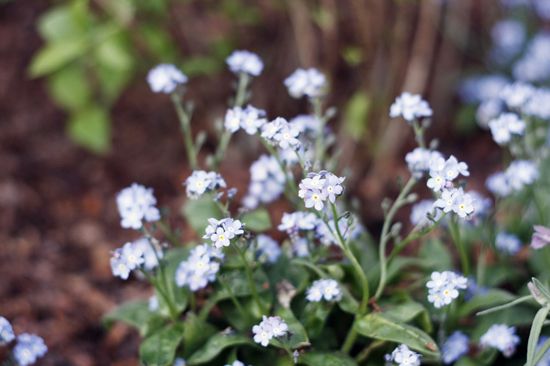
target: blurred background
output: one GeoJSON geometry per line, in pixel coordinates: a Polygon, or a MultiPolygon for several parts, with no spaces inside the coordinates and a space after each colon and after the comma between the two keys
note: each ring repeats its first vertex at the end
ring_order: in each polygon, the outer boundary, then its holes
{"type": "MultiPolygon", "coordinates": [[[[32,331],[44,337],[51,351],[40,365],[136,365],[137,335],[119,324],[108,332],[101,326],[101,316],[124,299],[148,296],[148,290],[135,281],[126,284],[113,278],[109,266],[110,250],[133,238],[131,233],[120,229],[114,201],[117,191],[135,181],[154,188],[161,206],[167,206],[186,239],[192,236],[176,212],[183,198],[182,182],[189,174],[179,128],[169,97],[151,93],[144,79],[148,69],[161,62],[175,63],[191,78],[186,98],[195,101],[194,127],[213,131],[214,121],[222,116],[233,91],[233,77],[225,68],[225,57],[236,48],[257,52],[266,64],[263,74],[253,82],[252,104],[266,110],[269,116],[291,117],[308,111],[306,103],[290,99],[281,81],[298,67],[317,67],[328,76],[331,86],[329,104],[337,107],[337,115],[330,125],[337,133],[343,164],[353,172],[346,186],[360,198],[363,222],[372,232],[378,232],[382,213],[379,205],[384,196],[395,194],[397,177],[408,174],[402,157],[413,145],[411,133],[402,121],[389,121],[388,106],[401,91],[420,93],[431,103],[435,113],[430,137],[437,137],[444,153],[457,153],[472,166],[472,188],[484,191],[483,180],[500,163],[500,152],[490,135],[476,126],[475,107],[462,105],[457,92],[459,83],[471,74],[482,73],[492,66],[487,56],[495,37],[493,25],[510,11],[497,0],[75,0],[43,1],[0,0],[0,299],[0,314],[10,319],[16,331],[32,331]]],[[[259,153],[236,138],[221,170],[228,183],[246,192],[249,165],[259,153]]],[[[530,31],[544,27],[543,17],[527,6],[519,15],[530,31]]],[[[211,151],[216,143],[214,138],[206,142],[205,151],[211,151]]]]}

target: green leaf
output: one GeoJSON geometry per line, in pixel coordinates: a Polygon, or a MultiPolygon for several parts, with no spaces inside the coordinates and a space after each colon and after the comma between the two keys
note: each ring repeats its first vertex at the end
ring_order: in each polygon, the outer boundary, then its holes
{"type": "Polygon", "coordinates": [[[398,321],[406,323],[411,321],[423,312],[427,311],[422,304],[412,301],[408,301],[400,304],[390,306],[388,309],[384,309],[383,313],[398,321]]]}
{"type": "Polygon", "coordinates": [[[247,213],[243,214],[241,221],[245,224],[245,228],[251,231],[257,232],[261,232],[271,229],[272,225],[269,213],[266,209],[261,208],[247,213]]]}
{"type": "Polygon", "coordinates": [[[200,365],[211,361],[217,357],[224,349],[231,347],[245,345],[253,347],[256,347],[255,343],[248,337],[237,334],[227,334],[223,332],[220,332],[209,338],[206,344],[195,352],[186,362],[190,365],[200,365]]]}
{"type": "Polygon", "coordinates": [[[419,252],[419,255],[422,260],[422,264],[424,268],[430,269],[436,271],[442,271],[452,267],[452,256],[448,249],[448,245],[445,245],[442,241],[435,239],[431,239],[422,244],[422,246],[419,252]]]}
{"type": "Polygon", "coordinates": [[[353,359],[346,355],[335,352],[328,353],[316,352],[307,352],[300,356],[297,363],[309,366],[356,366],[357,364],[353,359]]]}
{"type": "Polygon", "coordinates": [[[63,40],[83,35],[86,31],[91,15],[85,2],[81,1],[76,1],[71,4],[65,4],[51,8],[40,16],[38,23],[38,31],[43,38],[51,42],[63,40]]]}
{"type": "Polygon", "coordinates": [[[345,107],[345,128],[348,135],[357,141],[361,139],[367,130],[368,124],[368,119],[367,119],[371,104],[369,96],[363,91],[357,91],[351,98],[345,107]]]}
{"type": "Polygon", "coordinates": [[[175,323],[167,326],[152,334],[148,337],[144,339],[140,347],[139,354],[141,362],[148,366],[164,366],[171,365],[175,357],[176,351],[183,337],[184,327],[182,323],[175,323]]]}
{"type": "Polygon", "coordinates": [[[94,50],[94,54],[97,63],[114,71],[123,71],[133,68],[134,60],[130,46],[130,41],[124,35],[124,33],[119,32],[114,34],[113,34],[105,39],[97,45],[94,50]]]}
{"type": "Polygon", "coordinates": [[[186,202],[183,207],[183,215],[187,220],[189,225],[201,236],[208,224],[208,218],[215,218],[219,219],[222,217],[222,213],[220,209],[213,199],[212,195],[204,195],[194,200],[191,199],[186,202]]]}
{"type": "Polygon", "coordinates": [[[98,106],[91,106],[81,110],[77,111],[70,117],[68,127],[68,133],[72,140],[86,148],[97,153],[103,153],[107,151],[110,146],[110,121],[107,111],[98,106]]]}
{"type": "Polygon", "coordinates": [[[310,344],[308,336],[305,329],[302,325],[296,318],[291,310],[283,307],[279,307],[276,312],[276,315],[280,316],[287,324],[289,329],[289,337],[279,339],[281,340],[274,339],[269,343],[273,345],[282,348],[297,349],[309,346],[310,344]]]}
{"type": "Polygon", "coordinates": [[[109,328],[113,322],[118,321],[122,322],[137,329],[143,337],[146,335],[152,330],[157,328],[162,324],[163,320],[159,315],[149,310],[147,301],[141,300],[136,301],[129,301],[115,308],[103,317],[103,324],[109,328]]]}
{"type": "Polygon", "coordinates": [[[355,315],[358,311],[359,307],[359,302],[354,298],[346,287],[342,286],[341,285],[342,295],[342,299],[337,303],[341,310],[348,313],[355,315]]]}
{"type": "Polygon", "coordinates": [[[55,101],[63,108],[73,111],[84,108],[90,102],[92,94],[85,70],[83,66],[76,63],[75,64],[65,67],[51,75],[48,79],[48,86],[50,93],[55,101]]]}
{"type": "MultiPolygon", "coordinates": [[[[172,302],[180,313],[186,309],[190,293],[188,289],[178,287],[175,282],[175,274],[181,262],[187,259],[191,247],[187,246],[186,247],[173,249],[167,252],[164,259],[166,263],[164,271],[165,278],[164,282],[168,287],[168,292],[172,302]]],[[[160,270],[157,275],[160,276],[160,270]]],[[[159,300],[162,298],[158,295],[159,300]]]]}
{"type": "Polygon", "coordinates": [[[486,308],[514,300],[514,296],[508,292],[503,290],[495,289],[491,289],[486,292],[476,295],[468,301],[461,306],[458,311],[458,315],[460,318],[465,317],[474,312],[480,309],[486,308]]]}
{"type": "Polygon", "coordinates": [[[332,309],[332,304],[328,304],[323,302],[308,302],[304,308],[302,312],[301,320],[310,337],[313,339],[317,338],[321,333],[325,324],[326,320],[332,309]]]}
{"type": "Polygon", "coordinates": [[[458,366],[479,366],[479,363],[475,361],[468,357],[462,357],[453,365],[458,366]]]}
{"type": "Polygon", "coordinates": [[[543,343],[541,345],[537,351],[533,360],[535,365],[539,363],[542,358],[543,358],[550,347],[550,338],[543,343]]]}
{"type": "Polygon", "coordinates": [[[189,357],[207,341],[209,337],[216,333],[215,327],[196,316],[194,313],[188,312],[184,321],[184,336],[183,334],[184,351],[185,357],[189,357]]]}
{"type": "Polygon", "coordinates": [[[535,366],[534,358],[535,360],[536,349],[543,324],[547,317],[550,311],[550,306],[545,306],[538,310],[533,321],[528,341],[527,354],[527,359],[526,366],[535,366]]]}
{"type": "Polygon", "coordinates": [[[74,61],[77,58],[84,55],[87,48],[87,44],[84,39],[70,39],[46,44],[34,57],[31,63],[29,71],[32,77],[37,77],[46,75],[56,71],[70,62],[74,61]]]}
{"type": "Polygon", "coordinates": [[[357,321],[355,326],[358,333],[366,337],[380,340],[389,341],[406,345],[413,349],[438,359],[440,357],[437,345],[431,337],[423,331],[413,326],[400,322],[380,313],[372,313],[365,316],[357,321]]]}

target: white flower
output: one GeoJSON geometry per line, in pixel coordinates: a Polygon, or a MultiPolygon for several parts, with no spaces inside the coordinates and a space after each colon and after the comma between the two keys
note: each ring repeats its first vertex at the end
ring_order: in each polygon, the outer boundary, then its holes
{"type": "Polygon", "coordinates": [[[513,190],[518,191],[522,189],[527,185],[534,183],[539,177],[539,171],[537,166],[534,162],[526,160],[517,160],[512,162],[505,172],[508,182],[510,186],[513,190]]]}
{"type": "Polygon", "coordinates": [[[410,220],[412,225],[416,226],[418,225],[425,226],[429,225],[432,221],[428,217],[429,214],[433,215],[435,220],[439,219],[436,216],[438,211],[434,211],[434,200],[422,200],[415,204],[412,208],[410,216],[410,220]]]}
{"type": "Polygon", "coordinates": [[[508,144],[512,139],[512,135],[523,135],[525,128],[525,122],[521,119],[515,114],[511,113],[503,113],[497,118],[490,121],[489,124],[494,141],[500,145],[508,144]]]}
{"type": "Polygon", "coordinates": [[[535,91],[535,89],[532,85],[521,82],[517,82],[510,84],[506,85],[500,92],[500,98],[502,98],[508,107],[512,109],[521,109],[528,101],[533,95],[535,91]]]}
{"type": "Polygon", "coordinates": [[[160,213],[156,206],[157,201],[153,194],[153,189],[145,187],[134,182],[131,186],[124,189],[117,195],[116,199],[119,213],[121,217],[121,226],[124,228],[140,229],[143,225],[143,221],[152,222],[160,220],[160,213]]]}
{"type": "Polygon", "coordinates": [[[445,271],[443,272],[432,272],[430,281],[427,282],[426,286],[429,290],[428,295],[428,301],[438,308],[448,305],[459,296],[458,289],[463,290],[467,288],[468,280],[464,277],[450,271],[445,271]]]}
{"type": "Polygon", "coordinates": [[[283,82],[287,88],[290,95],[295,98],[300,98],[304,96],[311,98],[316,98],[320,97],[324,94],[326,87],[326,77],[316,69],[312,68],[307,69],[297,69],[283,82]]]}
{"type": "Polygon", "coordinates": [[[244,113],[242,107],[237,106],[227,110],[225,115],[224,122],[224,126],[227,131],[233,133],[239,130],[244,113]]]}
{"type": "Polygon", "coordinates": [[[274,239],[269,236],[264,234],[261,234],[256,237],[257,248],[256,248],[260,263],[261,262],[275,263],[281,254],[281,250],[279,245],[274,239]]]}
{"type": "Polygon", "coordinates": [[[427,181],[427,187],[436,192],[440,191],[445,187],[447,183],[445,175],[445,172],[441,170],[431,170],[430,173],[430,177],[427,181]]]}
{"type": "Polygon", "coordinates": [[[298,237],[297,238],[291,237],[292,253],[297,257],[306,257],[310,254],[309,249],[309,244],[307,239],[306,238],[298,237]]]}
{"type": "Polygon", "coordinates": [[[403,92],[400,96],[396,98],[395,102],[391,105],[390,110],[390,117],[394,118],[401,116],[408,122],[425,117],[432,117],[432,111],[430,107],[426,101],[422,99],[420,95],[412,94],[407,92],[403,92]]]}
{"type": "Polygon", "coordinates": [[[171,366],[186,366],[186,362],[183,358],[179,357],[175,359],[173,365],[171,366]]]}
{"type": "Polygon", "coordinates": [[[184,183],[186,187],[186,193],[189,198],[195,199],[207,192],[211,192],[221,188],[226,188],[226,183],[224,179],[223,179],[221,175],[215,172],[208,172],[200,170],[192,172],[191,176],[188,177],[184,183]]]}
{"type": "Polygon", "coordinates": [[[150,240],[144,237],[139,239],[135,240],[132,244],[137,250],[142,252],[143,256],[143,266],[145,269],[150,271],[158,266],[158,260],[163,258],[163,252],[161,248],[156,248],[150,241],[150,240]]]}
{"type": "Polygon", "coordinates": [[[430,170],[430,168],[433,164],[432,162],[444,158],[440,152],[419,147],[416,148],[405,156],[405,160],[411,173],[417,177],[430,170]]]}
{"type": "Polygon", "coordinates": [[[486,333],[481,336],[480,341],[480,345],[483,347],[490,347],[495,348],[502,352],[505,357],[511,357],[515,351],[516,347],[520,341],[519,337],[515,333],[515,327],[509,327],[504,324],[493,324],[486,333]]]}
{"type": "Polygon", "coordinates": [[[495,244],[496,248],[505,253],[510,255],[514,255],[518,253],[521,248],[521,242],[517,236],[504,232],[499,232],[496,237],[495,244]]]}
{"type": "Polygon", "coordinates": [[[443,212],[447,213],[453,211],[453,210],[455,206],[456,192],[459,190],[452,188],[454,189],[447,189],[443,190],[440,197],[434,202],[434,206],[443,210],[443,212]]]}
{"type": "Polygon", "coordinates": [[[15,339],[15,335],[12,327],[9,321],[5,318],[1,316],[0,317],[0,345],[3,345],[8,343],[15,339]]]}
{"type": "Polygon", "coordinates": [[[244,73],[253,76],[259,76],[262,71],[264,66],[262,61],[257,54],[244,50],[235,50],[226,60],[226,62],[232,72],[236,74],[240,73],[244,73]]]}
{"type": "Polygon", "coordinates": [[[220,267],[219,261],[223,259],[223,254],[221,251],[206,244],[195,247],[191,252],[187,260],[181,262],[176,270],[175,279],[177,286],[182,287],[187,287],[192,291],[196,291],[207,286],[209,282],[213,282],[220,267]]]}
{"type": "Polygon", "coordinates": [[[278,117],[274,120],[266,123],[262,126],[262,137],[268,141],[269,143],[282,149],[290,149],[297,150],[301,145],[300,141],[298,138],[300,131],[298,127],[291,124],[283,118],[278,117]]]}
{"type": "Polygon", "coordinates": [[[250,135],[255,135],[258,131],[267,121],[265,117],[265,111],[256,108],[248,104],[247,108],[235,107],[227,110],[224,120],[224,125],[225,129],[232,133],[236,132],[241,128],[250,135]]]}
{"type": "Polygon", "coordinates": [[[288,330],[288,325],[280,317],[276,316],[269,317],[263,316],[263,320],[257,325],[253,326],[252,330],[254,334],[254,341],[260,344],[265,347],[269,344],[270,340],[274,338],[281,337],[287,334],[288,330]]]}
{"type": "Polygon", "coordinates": [[[386,360],[395,363],[399,366],[418,366],[421,364],[420,361],[421,355],[412,351],[405,345],[400,345],[389,355],[386,356],[386,360]]]}
{"type": "Polygon", "coordinates": [[[342,292],[338,283],[338,282],[332,279],[321,279],[313,282],[313,283],[307,290],[306,297],[308,301],[313,302],[319,302],[324,299],[326,301],[339,301],[342,297],[342,292]]]}
{"type": "Polygon", "coordinates": [[[486,187],[495,195],[502,197],[506,197],[512,192],[512,188],[509,183],[507,175],[503,172],[497,172],[488,177],[486,181],[486,187]]]}
{"type": "Polygon", "coordinates": [[[42,338],[38,336],[33,334],[24,333],[17,336],[17,343],[13,350],[13,356],[19,366],[26,366],[34,364],[39,358],[44,356],[47,353],[48,349],[42,338]]]}
{"type": "Polygon", "coordinates": [[[446,178],[448,181],[452,181],[460,175],[465,176],[469,176],[468,165],[463,162],[459,162],[452,154],[446,161],[443,169],[445,173],[446,178]]]}
{"type": "Polygon", "coordinates": [[[144,247],[142,242],[139,240],[134,242],[128,242],[121,247],[113,251],[110,262],[113,275],[124,280],[128,279],[130,272],[141,267],[145,264],[144,247]]]}
{"type": "Polygon", "coordinates": [[[454,362],[464,355],[468,353],[469,347],[469,340],[467,336],[463,333],[459,331],[455,331],[455,332],[449,336],[443,345],[441,349],[442,359],[445,364],[449,364],[454,362]]]}
{"type": "Polygon", "coordinates": [[[149,84],[152,91],[156,93],[172,93],[178,86],[186,83],[188,79],[184,74],[173,65],[169,64],[160,64],[150,70],[147,76],[147,80],[149,84]]]}
{"type": "Polygon", "coordinates": [[[230,241],[236,237],[241,235],[244,233],[243,229],[243,225],[240,220],[235,220],[231,218],[225,218],[221,220],[217,220],[213,218],[208,220],[209,224],[206,228],[205,232],[204,239],[210,239],[215,247],[218,248],[226,247],[230,245],[230,241]]]}
{"type": "Polygon", "coordinates": [[[343,188],[341,184],[346,179],[342,177],[338,177],[331,173],[326,171],[321,171],[318,173],[310,173],[300,182],[298,196],[303,199],[306,207],[307,208],[314,208],[319,211],[324,208],[324,202],[328,199],[331,203],[335,203],[336,196],[343,194],[343,188]]]}
{"type": "Polygon", "coordinates": [[[452,188],[448,189],[443,189],[440,196],[434,203],[434,207],[440,208],[443,212],[448,213],[452,211],[462,218],[470,217],[474,212],[474,199],[469,193],[465,193],[461,188],[452,188]]]}

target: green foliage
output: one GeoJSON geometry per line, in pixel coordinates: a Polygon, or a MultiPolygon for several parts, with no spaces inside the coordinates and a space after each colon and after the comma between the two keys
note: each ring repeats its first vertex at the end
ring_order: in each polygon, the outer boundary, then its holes
{"type": "Polygon", "coordinates": [[[367,94],[363,91],[359,91],[354,94],[345,107],[345,126],[347,134],[355,140],[357,141],[361,140],[368,129],[368,115],[371,104],[371,100],[367,94]]]}
{"type": "Polygon", "coordinates": [[[242,217],[241,220],[245,225],[246,228],[254,232],[262,232],[268,230],[272,227],[270,216],[267,210],[263,209],[258,209],[253,211],[245,213],[242,217]]]}
{"type": "Polygon", "coordinates": [[[183,215],[191,227],[202,236],[202,234],[208,225],[208,218],[222,218],[222,213],[220,208],[208,194],[203,196],[193,200],[191,199],[186,202],[182,210],[183,215]]]}
{"type": "Polygon", "coordinates": [[[165,366],[172,363],[175,357],[176,351],[182,340],[184,335],[184,325],[181,323],[175,323],[162,328],[146,337],[141,344],[139,352],[140,359],[143,364],[150,366],[165,366]]]}
{"type": "Polygon", "coordinates": [[[163,320],[161,316],[149,310],[147,301],[137,300],[139,301],[130,301],[119,306],[104,316],[103,321],[105,326],[110,326],[116,321],[120,321],[137,329],[142,336],[146,336],[163,324],[163,320]]]}
{"type": "Polygon", "coordinates": [[[334,353],[306,352],[303,356],[300,356],[298,360],[298,364],[310,366],[317,366],[321,365],[326,366],[356,366],[357,364],[353,359],[344,354],[334,353]]]}
{"type": "Polygon", "coordinates": [[[227,348],[246,345],[252,347],[258,347],[248,336],[246,336],[235,334],[228,334],[221,332],[210,337],[204,346],[199,349],[188,359],[185,361],[190,365],[200,365],[212,361],[222,352],[227,348]]]}

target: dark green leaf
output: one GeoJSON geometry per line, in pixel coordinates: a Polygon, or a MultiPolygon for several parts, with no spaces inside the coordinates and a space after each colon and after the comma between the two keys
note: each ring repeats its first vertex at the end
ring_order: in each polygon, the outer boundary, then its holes
{"type": "Polygon", "coordinates": [[[48,86],[50,93],[55,101],[62,107],[72,111],[83,109],[89,104],[92,95],[91,88],[86,75],[84,67],[78,63],[76,63],[65,67],[51,75],[48,79],[48,86]]]}
{"type": "Polygon", "coordinates": [[[147,301],[141,300],[136,301],[129,301],[115,308],[103,317],[103,322],[106,326],[110,326],[113,322],[118,321],[122,322],[135,328],[139,331],[142,336],[146,335],[152,330],[156,329],[162,324],[163,320],[159,315],[149,310],[147,301]]]}
{"type": "Polygon", "coordinates": [[[470,314],[478,310],[502,304],[513,300],[514,296],[508,292],[503,290],[495,289],[491,289],[486,292],[476,295],[468,301],[461,306],[458,311],[458,317],[465,317],[470,314]]]}
{"type": "Polygon", "coordinates": [[[262,208],[243,214],[241,220],[245,225],[245,229],[256,232],[262,232],[270,229],[272,225],[271,222],[270,216],[267,210],[262,208]]]}
{"type": "Polygon", "coordinates": [[[196,316],[194,313],[188,312],[184,321],[184,332],[183,339],[185,355],[186,357],[190,356],[207,341],[209,337],[216,333],[216,330],[213,326],[196,316]]]}
{"type": "Polygon", "coordinates": [[[189,365],[197,365],[206,363],[211,361],[221,353],[225,349],[231,347],[245,345],[255,347],[255,343],[248,337],[236,334],[227,334],[223,332],[213,335],[215,336],[210,337],[206,344],[195,352],[190,358],[186,360],[189,365]]]}
{"type": "Polygon", "coordinates": [[[307,352],[300,356],[297,363],[309,366],[356,366],[357,364],[353,359],[346,355],[335,352],[328,353],[314,352],[307,352]]]}
{"type": "Polygon", "coordinates": [[[435,358],[439,358],[439,351],[437,345],[430,336],[423,331],[415,327],[398,321],[379,313],[372,313],[365,316],[358,321],[355,326],[358,333],[366,337],[376,339],[393,342],[406,345],[413,349],[435,358]]]}
{"type": "Polygon", "coordinates": [[[141,362],[148,366],[166,366],[171,365],[175,357],[176,351],[184,335],[184,325],[180,323],[168,325],[145,338],[140,347],[139,353],[141,362]]]}
{"type": "Polygon", "coordinates": [[[398,321],[406,323],[411,321],[423,312],[427,311],[422,304],[412,301],[408,301],[400,304],[390,306],[386,309],[384,309],[383,313],[398,321]]]}
{"type": "Polygon", "coordinates": [[[536,349],[543,324],[547,317],[550,310],[550,307],[546,306],[538,310],[533,321],[528,341],[527,354],[527,359],[526,366],[535,366],[535,359],[536,349]]]}
{"type": "Polygon", "coordinates": [[[436,271],[442,271],[452,267],[452,257],[447,245],[446,245],[441,241],[436,239],[432,239],[427,241],[423,243],[419,253],[424,268],[436,271]]]}
{"type": "Polygon", "coordinates": [[[304,308],[302,314],[303,314],[301,318],[303,325],[312,339],[317,338],[323,329],[327,318],[332,308],[332,304],[323,302],[308,302],[304,308]]]}
{"type": "Polygon", "coordinates": [[[289,336],[277,340],[273,339],[271,342],[272,345],[280,347],[283,345],[288,348],[293,349],[297,349],[309,346],[310,344],[308,336],[302,324],[298,321],[294,315],[291,310],[283,307],[279,307],[276,312],[276,315],[280,316],[287,324],[289,329],[289,336]]]}

